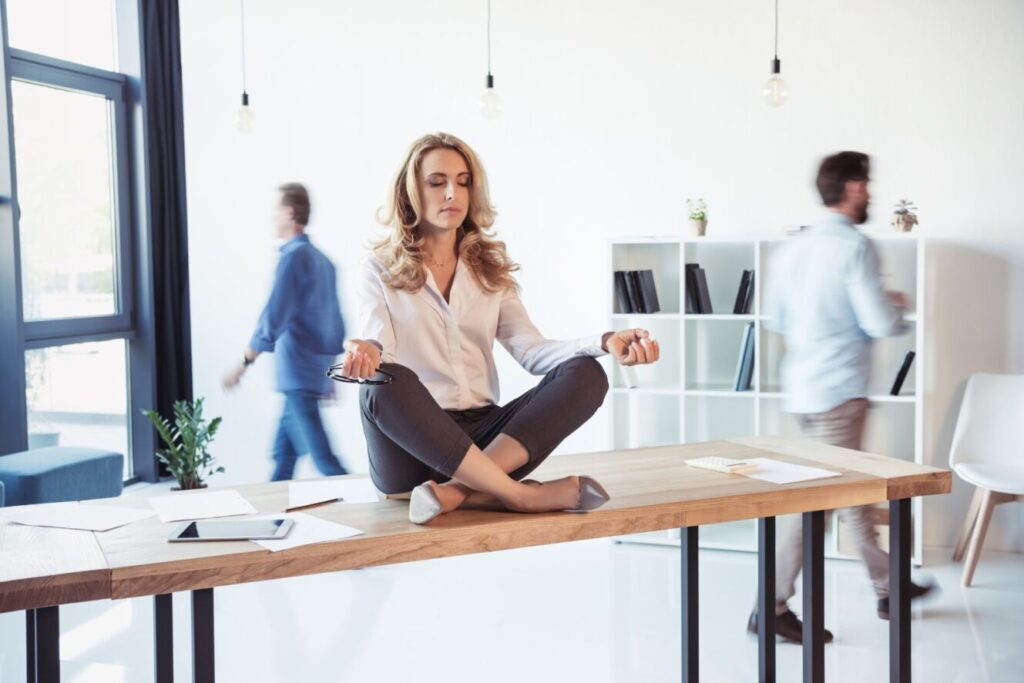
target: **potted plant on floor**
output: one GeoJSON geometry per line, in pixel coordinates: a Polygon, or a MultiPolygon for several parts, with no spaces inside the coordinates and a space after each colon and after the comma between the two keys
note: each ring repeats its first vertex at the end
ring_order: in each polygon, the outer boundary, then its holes
{"type": "Polygon", "coordinates": [[[60,437],[60,429],[46,417],[48,411],[41,410],[46,396],[47,374],[50,349],[36,349],[25,354],[26,378],[26,404],[28,415],[28,446],[30,450],[40,448],[58,446],[60,437]]]}
{"type": "Polygon", "coordinates": [[[909,200],[901,198],[895,206],[894,212],[891,223],[892,227],[899,232],[910,232],[918,222],[916,214],[917,207],[909,200]]]}
{"type": "Polygon", "coordinates": [[[703,198],[687,199],[687,203],[690,233],[696,237],[704,236],[706,230],[707,220],[707,205],[703,198]]]}
{"type": "Polygon", "coordinates": [[[174,424],[153,410],[142,410],[143,414],[153,423],[166,447],[156,451],[157,458],[166,465],[179,484],[178,489],[183,490],[205,488],[204,480],[213,474],[223,472],[224,468],[215,466],[213,456],[209,453],[208,448],[222,422],[219,416],[208,421],[202,416],[203,398],[198,398],[191,402],[181,400],[174,402],[174,424]]]}

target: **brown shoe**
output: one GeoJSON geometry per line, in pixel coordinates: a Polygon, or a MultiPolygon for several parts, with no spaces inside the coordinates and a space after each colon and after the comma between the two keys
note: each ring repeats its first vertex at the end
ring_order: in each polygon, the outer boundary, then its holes
{"type": "MultiPolygon", "coordinates": [[[[800,619],[791,611],[787,609],[784,613],[776,615],[775,624],[776,636],[786,641],[797,643],[802,643],[803,635],[803,625],[800,619]]],[[[757,635],[759,631],[758,626],[758,615],[755,611],[750,614],[747,627],[748,632],[757,635]]],[[[828,630],[824,628],[824,642],[829,643],[833,641],[833,634],[828,630]]]]}
{"type": "MultiPolygon", "coordinates": [[[[936,592],[938,588],[937,584],[921,585],[911,582],[910,587],[910,598],[912,601],[936,592]]],[[[880,619],[889,620],[890,606],[890,601],[888,597],[878,599],[877,612],[880,619]]]]}

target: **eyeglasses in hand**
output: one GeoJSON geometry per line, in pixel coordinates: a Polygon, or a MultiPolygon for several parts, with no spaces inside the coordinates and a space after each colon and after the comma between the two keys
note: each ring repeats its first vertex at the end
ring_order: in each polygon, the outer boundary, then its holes
{"type": "Polygon", "coordinates": [[[349,377],[342,374],[343,363],[339,363],[330,366],[327,371],[327,376],[331,379],[339,382],[372,385],[379,385],[390,384],[394,379],[393,375],[385,371],[378,369],[374,378],[361,378],[349,377]]]}

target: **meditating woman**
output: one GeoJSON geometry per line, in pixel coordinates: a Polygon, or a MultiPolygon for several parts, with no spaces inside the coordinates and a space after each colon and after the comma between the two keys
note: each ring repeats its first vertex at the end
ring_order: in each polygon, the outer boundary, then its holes
{"type": "Polygon", "coordinates": [[[459,507],[474,490],[494,496],[510,510],[525,512],[592,510],[608,500],[607,492],[592,477],[572,476],[548,482],[521,482],[567,437],[595,413],[607,393],[608,381],[596,357],[608,352],[623,366],[657,361],[659,345],[645,330],[631,329],[567,341],[550,340],[541,335],[526,313],[513,272],[519,269],[489,230],[495,220],[484,170],[474,152],[461,140],[448,134],[430,134],[413,143],[391,186],[387,205],[377,218],[391,229],[364,263],[358,282],[359,321],[364,339],[348,340],[340,374],[350,379],[393,380],[361,386],[361,409],[373,482],[387,495],[411,491],[409,520],[420,524],[459,507]],[[537,386],[503,406],[499,405],[498,376],[492,352],[496,339],[527,372],[544,376],[537,386]]]}

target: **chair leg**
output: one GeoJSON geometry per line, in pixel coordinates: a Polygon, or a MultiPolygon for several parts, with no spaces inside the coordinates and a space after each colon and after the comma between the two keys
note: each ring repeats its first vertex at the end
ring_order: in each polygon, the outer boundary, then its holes
{"type": "Polygon", "coordinates": [[[983,490],[976,487],[974,491],[964,524],[956,543],[953,555],[953,560],[957,562],[962,560],[969,540],[976,523],[980,506],[983,496],[983,490]]]}
{"type": "Polygon", "coordinates": [[[983,497],[971,538],[962,577],[962,586],[969,587],[972,581],[975,569],[980,556],[984,540],[996,501],[994,492],[984,488],[983,497]]]}

